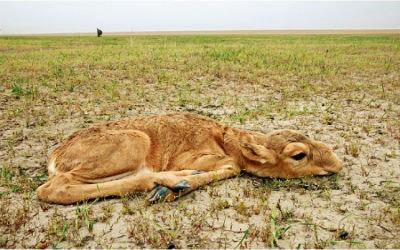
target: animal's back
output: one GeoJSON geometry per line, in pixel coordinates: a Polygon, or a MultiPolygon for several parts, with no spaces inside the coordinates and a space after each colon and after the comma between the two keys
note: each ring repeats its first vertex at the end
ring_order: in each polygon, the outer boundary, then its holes
{"type": "MultiPolygon", "coordinates": [[[[108,131],[114,131],[135,130],[140,131],[147,135],[150,141],[150,146],[147,161],[151,168],[160,171],[168,169],[170,164],[175,157],[181,153],[206,147],[216,147],[222,140],[222,136],[225,126],[211,119],[199,115],[186,113],[176,113],[178,114],[159,115],[102,123],[76,132],[63,142],[49,157],[49,163],[50,165],[52,156],[57,155],[70,154],[79,155],[86,152],[69,152],[73,145],[84,140],[92,140],[95,145],[97,136],[108,131]]],[[[66,162],[63,171],[67,171],[75,167],[71,164],[66,162]]]]}
{"type": "Polygon", "coordinates": [[[147,162],[162,170],[170,168],[170,164],[177,155],[192,150],[200,150],[209,147],[215,148],[217,145],[222,143],[222,135],[226,126],[206,117],[195,114],[185,113],[175,113],[177,114],[158,115],[141,118],[136,118],[123,121],[118,121],[105,124],[110,129],[133,129],[141,131],[145,133],[150,137],[151,143],[151,151],[149,152],[147,162]]]}

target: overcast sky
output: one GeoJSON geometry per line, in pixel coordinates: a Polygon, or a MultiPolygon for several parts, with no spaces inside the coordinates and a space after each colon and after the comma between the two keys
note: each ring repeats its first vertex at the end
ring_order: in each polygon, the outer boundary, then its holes
{"type": "Polygon", "coordinates": [[[177,1],[165,0],[163,1],[7,1],[0,1],[0,34],[72,33],[94,32],[98,26],[105,32],[154,31],[233,30],[279,30],[312,29],[400,29],[400,1],[357,1],[353,2],[347,1],[206,1],[202,0],[188,1],[177,1]]]}

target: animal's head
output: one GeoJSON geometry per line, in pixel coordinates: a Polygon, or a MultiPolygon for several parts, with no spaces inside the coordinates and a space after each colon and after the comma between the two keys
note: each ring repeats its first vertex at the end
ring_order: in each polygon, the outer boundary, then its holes
{"type": "Polygon", "coordinates": [[[270,177],[291,178],[315,175],[327,175],[339,172],[342,168],[342,164],[336,155],[328,146],[321,142],[313,140],[293,130],[277,130],[266,135],[258,134],[253,135],[255,143],[244,142],[240,143],[241,150],[246,167],[246,171],[261,177],[270,177]]]}

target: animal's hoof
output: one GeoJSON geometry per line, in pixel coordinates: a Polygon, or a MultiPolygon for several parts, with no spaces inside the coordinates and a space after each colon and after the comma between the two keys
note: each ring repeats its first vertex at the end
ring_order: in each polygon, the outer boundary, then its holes
{"type": "Polygon", "coordinates": [[[169,188],[165,186],[155,183],[156,185],[150,193],[147,200],[151,204],[164,200],[167,194],[168,194],[169,188]]]}
{"type": "Polygon", "coordinates": [[[204,171],[198,170],[194,170],[192,173],[192,175],[195,175],[204,173],[204,171]]]}
{"type": "Polygon", "coordinates": [[[172,186],[171,190],[174,192],[178,193],[179,191],[183,191],[187,189],[192,187],[192,186],[187,180],[183,180],[181,181],[173,186],[172,186]]]}

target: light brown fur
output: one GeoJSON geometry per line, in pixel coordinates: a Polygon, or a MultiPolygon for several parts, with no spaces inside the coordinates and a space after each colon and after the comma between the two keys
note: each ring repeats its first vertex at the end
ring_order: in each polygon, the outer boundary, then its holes
{"type": "Polygon", "coordinates": [[[182,189],[181,196],[205,184],[218,180],[229,178],[243,170],[261,177],[273,177],[290,178],[311,175],[324,175],[340,171],[342,166],[335,154],[323,143],[312,140],[297,132],[290,130],[280,130],[267,134],[241,131],[196,114],[178,113],[179,114],[161,115],[105,123],[81,130],[73,134],[53,151],[48,159],[49,180],[37,189],[37,195],[43,201],[64,204],[70,204],[86,199],[116,195],[122,195],[130,192],[151,190],[160,185],[168,188],[168,193],[164,196],[152,199],[173,200],[179,195],[174,188],[179,183],[188,183],[189,187],[182,189]],[[205,172],[194,172],[196,170],[205,172]]]}

